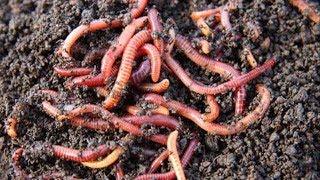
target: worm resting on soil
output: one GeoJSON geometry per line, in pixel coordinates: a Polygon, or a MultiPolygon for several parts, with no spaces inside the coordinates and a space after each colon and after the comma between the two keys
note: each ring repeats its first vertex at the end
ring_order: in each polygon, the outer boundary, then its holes
{"type": "Polygon", "coordinates": [[[163,80],[157,83],[146,83],[142,84],[139,86],[138,87],[141,91],[145,92],[162,93],[164,92],[169,88],[170,82],[168,79],[163,79],[163,80]]]}
{"type": "Polygon", "coordinates": [[[180,128],[180,125],[178,121],[174,118],[170,116],[162,115],[154,115],[150,116],[144,115],[146,116],[126,116],[122,118],[124,120],[135,125],[140,126],[144,125],[145,124],[150,124],[161,127],[166,127],[170,129],[175,130],[180,128]]]}
{"type": "Polygon", "coordinates": [[[136,106],[128,106],[127,105],[126,110],[129,114],[138,116],[142,114],[149,114],[150,111],[150,114],[156,114],[169,115],[169,110],[166,108],[162,106],[160,106],[150,109],[144,109],[140,107],[136,106]]]}

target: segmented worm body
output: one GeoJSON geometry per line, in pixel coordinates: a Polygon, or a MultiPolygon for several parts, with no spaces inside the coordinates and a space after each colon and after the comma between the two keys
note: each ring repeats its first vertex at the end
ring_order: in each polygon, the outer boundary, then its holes
{"type": "Polygon", "coordinates": [[[215,101],[215,97],[212,95],[207,95],[207,102],[209,106],[210,112],[208,113],[203,114],[203,117],[204,121],[209,122],[215,121],[219,116],[220,112],[220,107],[216,100],[215,101]]]}
{"type": "Polygon", "coordinates": [[[230,31],[232,28],[232,24],[231,26],[230,19],[228,9],[228,7],[227,6],[224,6],[220,7],[221,20],[221,24],[225,29],[226,31],[230,31]]]}
{"type": "MultiPolygon", "coordinates": [[[[122,20],[118,19],[112,20],[113,21],[108,21],[104,19],[98,19],[100,20],[95,20],[86,25],[81,25],[76,28],[68,35],[63,44],[61,48],[61,53],[63,57],[71,57],[71,49],[75,42],[82,36],[90,32],[92,32],[103,29],[110,28],[114,28],[121,27],[122,25],[122,20]]],[[[134,19],[140,16],[143,12],[148,2],[148,0],[131,0],[130,3],[132,3],[136,2],[137,6],[132,9],[131,8],[130,14],[132,19],[134,19]]]]}
{"type": "Polygon", "coordinates": [[[163,27],[160,20],[160,16],[158,11],[154,8],[153,8],[148,11],[148,19],[151,27],[152,35],[153,40],[155,45],[161,54],[164,52],[164,42],[161,36],[162,30],[163,32],[163,27]]]}
{"type": "Polygon", "coordinates": [[[42,103],[42,107],[47,114],[54,118],[56,118],[62,115],[61,109],[60,111],[57,107],[56,107],[52,105],[49,101],[43,101],[42,103]]]}
{"type": "Polygon", "coordinates": [[[246,57],[246,59],[251,67],[254,68],[258,66],[256,65],[258,65],[256,60],[253,55],[250,49],[249,48],[245,48],[244,51],[244,53],[246,57]]]}
{"type": "Polygon", "coordinates": [[[138,53],[147,54],[149,59],[150,59],[151,65],[151,78],[153,82],[157,82],[159,80],[161,68],[161,56],[159,51],[154,45],[150,44],[145,44],[140,48],[140,52],[138,53]]]}
{"type": "Polygon", "coordinates": [[[142,30],[133,37],[128,44],[124,51],[121,63],[120,68],[115,84],[112,89],[109,95],[103,103],[103,105],[106,109],[110,109],[116,106],[120,100],[120,99],[125,88],[130,78],[134,61],[137,54],[138,49],[147,42],[151,40],[151,34],[149,30],[142,30]]]}
{"type": "Polygon", "coordinates": [[[82,127],[97,131],[106,131],[110,129],[111,127],[109,122],[104,120],[99,119],[95,119],[87,120],[83,118],[80,117],[76,117],[69,120],[69,122],[74,126],[78,127],[82,127]]]}
{"type": "Polygon", "coordinates": [[[63,77],[67,77],[82,76],[90,74],[93,70],[93,68],[69,68],[67,69],[58,67],[54,67],[55,74],[56,72],[59,76],[63,77]]]}
{"type": "Polygon", "coordinates": [[[139,70],[136,70],[133,74],[132,72],[131,80],[133,84],[138,85],[145,80],[150,72],[151,68],[151,65],[150,60],[146,60],[142,62],[138,69],[139,70]]]}
{"type": "Polygon", "coordinates": [[[206,18],[213,16],[215,16],[219,18],[220,18],[220,9],[218,8],[214,8],[216,9],[210,9],[201,11],[193,12],[191,14],[191,18],[195,21],[201,18],[205,19],[206,18]]]}
{"type": "Polygon", "coordinates": [[[160,106],[150,109],[144,109],[137,106],[127,106],[126,109],[129,114],[139,116],[143,114],[148,114],[150,112],[152,114],[156,114],[169,115],[169,110],[166,108],[162,106],[160,106]]]}
{"type": "Polygon", "coordinates": [[[301,13],[302,11],[302,13],[307,15],[312,21],[316,23],[320,23],[320,15],[318,15],[314,8],[309,4],[303,0],[289,0],[290,3],[294,6],[298,8],[301,13]]]}
{"type": "Polygon", "coordinates": [[[177,101],[171,100],[166,100],[161,96],[154,94],[149,94],[145,96],[145,100],[156,104],[161,105],[174,110],[180,115],[192,121],[204,130],[210,133],[221,135],[230,135],[238,133],[244,130],[251,124],[261,119],[267,110],[270,104],[271,99],[269,90],[263,85],[257,85],[257,92],[261,95],[261,99],[259,104],[256,109],[247,115],[239,121],[234,125],[225,125],[213,123],[205,122],[200,112],[181,103],[177,101]]]}
{"type": "Polygon", "coordinates": [[[165,127],[175,130],[175,129],[179,129],[180,125],[178,121],[172,117],[164,115],[153,115],[151,116],[126,116],[122,118],[122,119],[135,125],[140,126],[146,124],[151,124],[156,126],[165,127]]]}
{"type": "Polygon", "coordinates": [[[169,152],[170,151],[166,150],[162,152],[152,163],[149,170],[148,169],[148,174],[150,174],[156,172],[158,168],[162,165],[163,161],[167,159],[169,156],[169,152]]]}
{"type": "Polygon", "coordinates": [[[106,145],[101,145],[94,149],[90,149],[84,150],[83,151],[70,148],[62,146],[56,145],[52,145],[52,150],[54,154],[57,158],[59,158],[76,162],[80,162],[93,161],[99,158],[100,157],[102,157],[111,152],[111,148],[106,145]]]}
{"type": "Polygon", "coordinates": [[[145,92],[162,93],[164,92],[169,88],[170,82],[168,79],[163,79],[163,80],[157,83],[146,83],[142,84],[139,86],[138,87],[141,91],[145,92]]]}
{"type": "Polygon", "coordinates": [[[124,149],[121,147],[116,147],[109,155],[100,161],[84,162],[82,162],[83,165],[91,168],[96,169],[105,168],[111,165],[118,160],[120,156],[124,153],[124,149]]]}

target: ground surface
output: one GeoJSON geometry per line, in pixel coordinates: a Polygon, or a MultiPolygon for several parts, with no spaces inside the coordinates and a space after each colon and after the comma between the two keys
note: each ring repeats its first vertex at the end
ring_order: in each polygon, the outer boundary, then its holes
{"type": "MultiPolygon", "coordinates": [[[[182,120],[185,130],[180,144],[184,144],[190,132],[197,132],[202,144],[186,170],[187,176],[191,179],[207,178],[224,179],[228,177],[245,179],[250,178],[274,178],[291,179],[295,177],[303,177],[314,179],[320,178],[320,128],[319,124],[320,114],[320,71],[320,25],[313,24],[285,1],[281,0],[258,0],[253,2],[248,0],[232,14],[231,19],[234,33],[241,34],[242,38],[237,41],[231,41],[221,33],[213,39],[209,39],[214,45],[214,49],[222,44],[224,52],[224,61],[234,65],[243,71],[247,71],[251,69],[241,56],[243,47],[249,46],[260,64],[273,54],[279,58],[275,68],[250,84],[248,90],[247,113],[256,105],[254,85],[258,83],[265,83],[272,92],[272,102],[269,111],[261,121],[251,126],[243,133],[228,137],[223,137],[207,134],[189,122],[182,120]],[[254,24],[262,32],[257,40],[252,40],[252,31],[248,23],[254,24]],[[270,46],[265,45],[269,38],[270,46]]],[[[125,135],[121,132],[111,133],[98,133],[83,129],[75,128],[67,124],[56,122],[41,111],[38,99],[27,98],[36,90],[42,88],[49,88],[68,93],[62,84],[66,81],[53,74],[52,67],[62,60],[54,55],[56,49],[71,30],[82,23],[98,18],[107,16],[126,9],[127,5],[121,5],[114,0],[96,1],[77,0],[73,1],[0,0],[0,152],[0,179],[10,178],[13,174],[10,157],[14,150],[22,146],[28,149],[22,161],[23,168],[29,173],[35,176],[48,172],[57,171],[83,178],[99,178],[113,177],[114,171],[110,168],[102,170],[91,170],[74,163],[57,159],[42,151],[40,147],[45,143],[57,144],[78,148],[92,147],[125,135]],[[31,105],[20,111],[24,118],[17,129],[21,137],[14,141],[10,140],[4,131],[5,120],[17,102],[27,102],[31,105]]],[[[207,0],[178,0],[168,1],[155,0],[151,2],[159,7],[163,19],[170,17],[176,21],[180,33],[193,38],[202,36],[189,17],[190,12],[217,6],[226,3],[207,0]]],[[[128,180],[149,166],[151,158],[141,154],[138,147],[144,147],[158,152],[158,146],[137,140],[129,153],[122,157],[123,164],[128,180]]],[[[190,92],[179,83],[174,77],[170,77],[172,85],[166,96],[172,97],[204,111],[203,97],[190,92]]],[[[82,38],[80,42],[90,49],[108,45],[120,31],[101,31],[82,38]]],[[[176,56],[193,77],[206,83],[219,80],[215,76],[198,68],[178,52],[176,56]]],[[[219,121],[229,123],[241,117],[233,117],[233,106],[232,93],[217,97],[223,110],[219,121]]],[[[79,99],[95,103],[101,102],[90,89],[78,89],[76,94],[79,99]]],[[[167,171],[170,167],[165,165],[162,171],[167,171]]]]}

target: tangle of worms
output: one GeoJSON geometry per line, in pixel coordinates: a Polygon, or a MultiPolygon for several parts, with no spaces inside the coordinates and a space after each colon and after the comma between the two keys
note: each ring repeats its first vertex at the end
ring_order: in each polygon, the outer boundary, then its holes
{"type": "Polygon", "coordinates": [[[136,71],[132,73],[131,80],[133,84],[138,85],[146,79],[148,74],[149,74],[151,69],[151,65],[150,60],[146,60],[142,62],[139,67],[136,71]]]}
{"type": "Polygon", "coordinates": [[[169,116],[163,115],[154,115],[150,116],[126,116],[122,118],[124,120],[138,126],[141,126],[145,124],[150,124],[161,127],[166,127],[170,129],[175,130],[180,128],[180,125],[178,121],[174,118],[169,116]]]}
{"type": "Polygon", "coordinates": [[[146,83],[142,84],[139,86],[138,87],[141,91],[145,92],[162,93],[164,92],[169,88],[170,82],[168,79],[163,79],[163,80],[157,83],[146,83]]]}
{"type": "Polygon", "coordinates": [[[150,44],[145,44],[140,48],[139,53],[146,54],[147,54],[149,59],[150,59],[151,65],[151,78],[153,82],[157,82],[159,80],[161,68],[161,55],[157,48],[154,45],[150,44]]]}
{"type": "Polygon", "coordinates": [[[320,15],[318,15],[314,8],[308,3],[304,0],[289,0],[289,4],[290,2],[293,6],[298,8],[300,12],[302,12],[304,14],[310,19],[314,22],[316,23],[320,23],[320,15]]]}
{"type": "Polygon", "coordinates": [[[116,106],[120,100],[121,97],[125,87],[127,84],[131,76],[132,69],[135,58],[137,56],[137,52],[140,47],[151,39],[151,34],[149,30],[143,30],[138,33],[132,37],[124,51],[121,63],[120,68],[115,84],[112,89],[109,95],[103,103],[103,105],[106,109],[110,109],[116,106]]]}
{"type": "Polygon", "coordinates": [[[266,112],[270,104],[271,99],[269,90],[263,85],[257,85],[257,92],[261,95],[261,99],[259,104],[254,110],[239,121],[234,125],[225,125],[213,123],[205,122],[200,112],[181,103],[177,101],[164,99],[162,96],[155,94],[149,94],[145,96],[145,100],[156,104],[164,106],[173,110],[180,115],[192,121],[204,130],[210,133],[221,135],[230,135],[238,133],[244,130],[251,124],[261,119],[266,112]]]}
{"type": "Polygon", "coordinates": [[[160,53],[161,55],[164,51],[164,42],[161,36],[161,34],[163,30],[162,24],[161,24],[159,12],[154,8],[153,8],[148,11],[148,18],[151,28],[152,33],[152,37],[154,41],[155,46],[156,46],[160,53]]]}
{"type": "MultiPolygon", "coordinates": [[[[173,179],[177,176],[176,175],[174,171],[170,171],[166,173],[148,174],[142,175],[135,178],[135,180],[149,180],[151,179],[156,180],[173,179]]],[[[197,146],[198,146],[199,142],[197,139],[193,139],[189,144],[183,155],[181,159],[182,166],[185,167],[187,167],[186,166],[190,160],[192,156],[196,150],[197,146]]]]}
{"type": "Polygon", "coordinates": [[[169,115],[169,110],[166,108],[162,106],[160,106],[150,109],[144,109],[140,107],[136,106],[128,106],[127,105],[126,110],[129,114],[138,116],[144,114],[148,114],[146,115],[152,114],[156,114],[169,115]]]}
{"type": "Polygon", "coordinates": [[[178,133],[177,129],[169,134],[167,144],[167,148],[169,152],[169,159],[172,164],[174,170],[176,175],[177,180],[186,180],[186,179],[183,166],[182,166],[181,162],[177,148],[177,143],[178,133]]]}
{"type": "Polygon", "coordinates": [[[99,161],[83,162],[81,162],[83,165],[91,168],[96,169],[105,168],[111,165],[118,160],[120,156],[124,153],[124,149],[123,148],[119,146],[120,147],[116,147],[108,156],[103,159],[99,161]]]}
{"type": "Polygon", "coordinates": [[[79,162],[93,161],[110,153],[111,151],[110,147],[109,147],[106,145],[101,145],[97,147],[94,149],[78,150],[62,146],[56,145],[52,145],[52,150],[55,156],[61,159],[70,160],[70,161],[79,162]]]}
{"type": "MultiPolygon", "coordinates": [[[[122,20],[118,19],[117,19],[110,21],[103,19],[98,19],[100,20],[95,20],[85,25],[81,25],[76,28],[68,35],[63,44],[61,48],[61,55],[64,57],[71,57],[71,49],[75,42],[82,36],[90,32],[92,32],[103,29],[110,28],[114,28],[121,27],[122,25],[122,20]]],[[[135,8],[131,9],[130,14],[131,18],[134,19],[140,16],[143,12],[146,6],[147,6],[148,0],[131,0],[130,3],[131,3],[137,2],[137,6],[135,8]]]]}

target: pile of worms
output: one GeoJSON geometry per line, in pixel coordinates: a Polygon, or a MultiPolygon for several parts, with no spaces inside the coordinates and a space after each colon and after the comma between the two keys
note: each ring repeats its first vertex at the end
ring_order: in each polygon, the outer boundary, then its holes
{"type": "MultiPolygon", "coordinates": [[[[177,27],[164,28],[164,24],[159,13],[155,7],[147,9],[148,0],[131,0],[127,1],[135,6],[127,13],[131,18],[131,22],[126,25],[120,17],[113,20],[99,19],[77,27],[67,36],[57,53],[62,59],[72,59],[76,51],[76,41],[87,34],[106,29],[123,29],[114,44],[109,47],[89,52],[82,60],[86,63],[101,60],[100,72],[95,74],[93,67],[71,67],[55,66],[54,71],[57,76],[69,79],[65,84],[66,88],[71,90],[77,87],[93,88],[99,96],[106,98],[103,102],[96,104],[90,104],[72,105],[56,100],[61,94],[54,90],[47,89],[39,90],[37,93],[50,98],[42,102],[42,110],[57,121],[67,121],[74,126],[102,132],[122,130],[128,134],[115,145],[102,144],[94,148],[83,149],[79,150],[55,144],[47,145],[46,150],[50,151],[54,157],[68,161],[81,164],[89,168],[96,169],[106,168],[114,165],[116,179],[124,179],[125,175],[120,162],[122,156],[130,147],[130,142],[138,136],[166,147],[166,149],[156,157],[146,172],[142,172],[134,179],[186,179],[185,171],[187,166],[200,143],[196,137],[191,138],[185,149],[181,149],[178,139],[184,127],[175,117],[179,116],[194,123],[202,131],[215,135],[226,136],[235,134],[245,131],[247,127],[263,118],[269,107],[271,100],[271,94],[268,88],[263,84],[256,84],[256,90],[260,98],[258,105],[249,113],[244,114],[246,99],[246,87],[248,83],[273,67],[276,63],[276,57],[269,58],[260,66],[249,49],[245,50],[248,63],[252,69],[245,73],[238,70],[230,64],[224,63],[219,56],[212,58],[207,55],[210,51],[209,43],[205,40],[199,40],[200,48],[195,48],[187,37],[177,33],[177,27]],[[183,103],[163,96],[170,86],[170,79],[161,79],[161,74],[164,70],[179,80],[191,91],[205,96],[210,112],[203,113],[183,103]],[[215,85],[206,85],[192,78],[172,55],[174,49],[179,49],[191,61],[196,65],[210,72],[219,74],[225,82],[215,85]],[[217,122],[221,112],[216,96],[228,92],[234,92],[235,106],[235,115],[240,115],[244,117],[236,122],[229,125],[217,122]],[[144,110],[137,105],[129,105],[125,106],[126,115],[119,117],[112,112],[126,95],[126,88],[131,86],[137,88],[141,93],[141,101],[153,104],[153,108],[149,109],[147,114],[140,113],[144,110]],[[147,132],[142,128],[146,125],[168,129],[168,134],[161,134],[147,132]],[[159,172],[159,169],[167,158],[171,164],[172,170],[168,172],[159,172]],[[143,61],[137,61],[143,57],[143,61]],[[113,78],[114,82],[110,82],[113,78]]],[[[226,34],[232,29],[229,15],[236,7],[236,0],[216,9],[209,9],[191,13],[191,18],[205,36],[209,36],[214,32],[205,20],[210,17],[220,23],[226,34]]],[[[26,149],[20,146],[13,154],[12,163],[16,177],[26,179],[31,177],[22,168],[20,161],[26,149]]],[[[17,130],[18,123],[21,121],[18,115],[19,108],[15,107],[6,123],[6,132],[13,140],[19,137],[17,130]]],[[[314,22],[319,22],[319,18],[307,4],[300,0],[291,0],[292,5],[297,7],[301,11],[308,11],[308,15],[314,22]]],[[[63,176],[59,173],[43,174],[42,178],[63,176]]]]}

